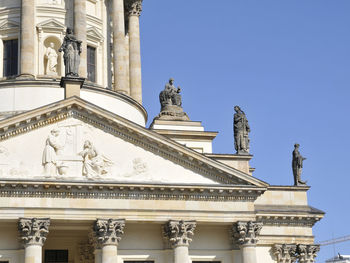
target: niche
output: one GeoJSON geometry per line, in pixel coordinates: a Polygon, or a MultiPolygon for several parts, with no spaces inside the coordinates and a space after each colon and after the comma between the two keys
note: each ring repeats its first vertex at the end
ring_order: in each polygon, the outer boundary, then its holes
{"type": "Polygon", "coordinates": [[[55,37],[49,37],[45,39],[44,44],[44,54],[43,58],[44,68],[44,74],[48,76],[61,76],[62,64],[62,53],[57,51],[61,47],[61,43],[59,39],[55,37]]]}

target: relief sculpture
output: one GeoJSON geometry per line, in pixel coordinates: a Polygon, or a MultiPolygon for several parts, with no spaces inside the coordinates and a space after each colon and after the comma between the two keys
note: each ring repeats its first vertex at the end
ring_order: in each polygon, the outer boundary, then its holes
{"type": "Polygon", "coordinates": [[[60,155],[61,151],[64,147],[64,143],[61,141],[60,134],[60,130],[58,129],[52,129],[46,141],[45,147],[44,149],[42,159],[42,164],[44,167],[44,171],[45,175],[50,177],[52,176],[56,176],[57,174],[58,162],[58,155],[60,155]]]}

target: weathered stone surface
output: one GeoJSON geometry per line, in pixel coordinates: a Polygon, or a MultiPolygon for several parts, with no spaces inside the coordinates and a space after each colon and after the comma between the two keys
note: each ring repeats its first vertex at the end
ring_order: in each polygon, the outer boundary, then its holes
{"type": "Polygon", "coordinates": [[[67,28],[67,32],[61,47],[60,46],[59,52],[64,52],[64,56],[65,74],[66,77],[79,77],[80,52],[81,53],[82,51],[82,42],[76,39],[71,28],[67,28]]]}
{"type": "Polygon", "coordinates": [[[99,245],[103,246],[108,245],[118,245],[120,241],[123,234],[124,234],[125,220],[123,219],[98,219],[95,223],[94,225],[94,229],[96,237],[96,241],[99,245]]]}
{"type": "Polygon", "coordinates": [[[194,235],[194,231],[196,226],[196,222],[195,221],[173,220],[169,220],[163,227],[163,231],[164,235],[169,241],[172,247],[185,246],[189,246],[190,242],[192,241],[191,237],[194,235]]]}
{"type": "Polygon", "coordinates": [[[237,154],[249,154],[249,141],[250,143],[249,137],[250,127],[247,119],[245,113],[241,110],[239,106],[235,106],[234,109],[236,113],[234,115],[234,125],[233,123],[234,131],[234,137],[235,147],[237,154]]]}
{"type": "Polygon", "coordinates": [[[300,145],[296,143],[294,146],[295,148],[293,152],[292,166],[294,179],[294,185],[297,186],[301,186],[306,185],[307,182],[301,180],[301,176],[303,165],[303,161],[307,159],[300,154],[299,149],[300,145]]]}
{"type": "Polygon", "coordinates": [[[232,229],[234,241],[238,244],[241,245],[252,245],[257,243],[258,241],[258,237],[262,228],[263,224],[259,222],[254,222],[250,221],[248,222],[238,222],[234,224],[232,229]]]}
{"type": "Polygon", "coordinates": [[[20,218],[18,224],[18,228],[20,236],[20,239],[24,245],[24,246],[33,245],[38,245],[43,246],[44,243],[49,232],[50,219],[48,218],[20,218]]]}

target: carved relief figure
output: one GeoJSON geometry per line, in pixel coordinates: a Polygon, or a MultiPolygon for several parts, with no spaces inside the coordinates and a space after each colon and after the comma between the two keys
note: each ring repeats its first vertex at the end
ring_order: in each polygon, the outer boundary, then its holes
{"type": "Polygon", "coordinates": [[[104,175],[108,173],[108,167],[112,166],[113,164],[114,163],[103,155],[99,153],[89,140],[85,140],[83,148],[84,147],[83,151],[78,154],[83,157],[83,164],[82,173],[84,177],[85,175],[88,179],[92,179],[99,178],[103,175],[104,175]]]}
{"type": "Polygon", "coordinates": [[[82,51],[82,49],[81,45],[82,41],[77,40],[75,36],[74,37],[73,32],[71,28],[67,28],[66,36],[65,37],[61,47],[60,46],[59,52],[64,52],[64,56],[65,74],[66,77],[79,77],[78,73],[80,60],[80,55],[82,51]]]}
{"type": "Polygon", "coordinates": [[[58,55],[55,49],[55,47],[54,43],[51,42],[49,47],[47,49],[45,55],[47,59],[47,63],[46,72],[47,75],[57,75],[57,61],[58,55]]]}
{"type": "Polygon", "coordinates": [[[59,137],[60,131],[57,129],[52,129],[46,141],[46,144],[43,152],[42,163],[44,167],[45,174],[48,176],[56,176],[57,172],[57,156],[64,145],[60,142],[59,137]]]}
{"type": "Polygon", "coordinates": [[[301,180],[301,176],[303,165],[303,161],[307,159],[300,154],[299,149],[300,145],[296,143],[294,146],[292,164],[293,173],[294,179],[294,185],[297,186],[302,185],[306,185],[306,182],[301,180]]]}
{"type": "Polygon", "coordinates": [[[236,113],[234,115],[234,134],[235,148],[237,152],[237,154],[249,154],[249,137],[250,127],[247,119],[245,113],[241,110],[239,106],[235,106],[234,109],[236,113]]]}

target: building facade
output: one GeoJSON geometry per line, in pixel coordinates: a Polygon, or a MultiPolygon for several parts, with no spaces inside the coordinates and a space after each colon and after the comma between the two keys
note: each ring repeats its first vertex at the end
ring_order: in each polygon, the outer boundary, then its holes
{"type": "MultiPolygon", "coordinates": [[[[212,152],[212,141],[218,133],[205,130],[201,123],[189,120],[186,114],[171,106],[163,106],[169,110],[155,118],[150,128],[146,128],[147,112],[142,105],[141,64],[139,19],[142,8],[142,0],[2,0],[0,4],[0,129],[0,262],[19,263],[75,263],[79,262],[114,263],[187,263],[191,262],[234,263],[313,262],[320,247],[314,244],[312,226],[324,216],[323,212],[308,205],[307,198],[308,186],[273,186],[253,176],[254,169],[249,166],[252,154],[220,154],[212,152]],[[80,57],[79,76],[87,79],[71,97],[70,85],[61,87],[60,80],[64,73],[63,55],[60,50],[67,28],[73,28],[77,39],[82,41],[82,52],[80,57]]],[[[180,105],[178,94],[174,101],[180,105]]]]}

